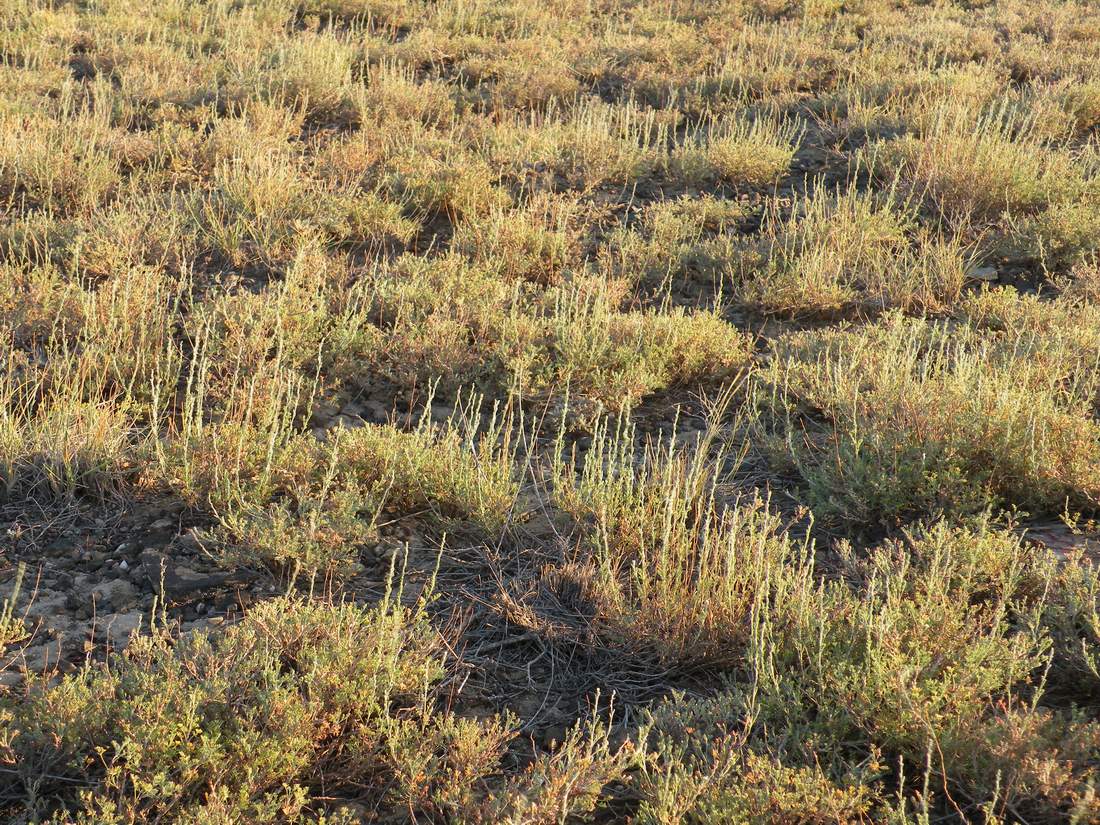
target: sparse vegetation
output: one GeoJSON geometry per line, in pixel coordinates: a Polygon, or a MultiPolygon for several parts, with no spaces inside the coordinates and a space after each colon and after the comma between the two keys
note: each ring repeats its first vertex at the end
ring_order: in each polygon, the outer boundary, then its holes
{"type": "Polygon", "coordinates": [[[236,3],[0,1],[0,799],[0,819],[20,823],[766,823],[1100,823],[1100,48],[1100,9],[1082,0],[612,0],[600,1],[242,0],[236,3]]]}

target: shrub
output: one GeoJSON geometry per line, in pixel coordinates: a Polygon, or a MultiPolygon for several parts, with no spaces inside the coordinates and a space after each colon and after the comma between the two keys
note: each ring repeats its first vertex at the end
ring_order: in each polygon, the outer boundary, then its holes
{"type": "Polygon", "coordinates": [[[902,545],[884,545],[856,566],[848,580],[800,588],[773,604],[765,624],[752,634],[748,681],[701,701],[673,698],[658,707],[644,732],[651,744],[639,786],[642,821],[711,821],[718,816],[735,816],[751,821],[862,821],[898,815],[886,789],[892,785],[903,812],[913,798],[917,810],[928,811],[933,795],[942,794],[962,817],[981,810],[1054,820],[1064,816],[1095,817],[1096,802],[1086,764],[1097,757],[1100,733],[1095,721],[1040,707],[1044,667],[1063,661],[1064,651],[1050,652],[1043,627],[1031,621],[1053,592],[1042,583],[1057,570],[1049,558],[1035,560],[1016,536],[991,529],[987,522],[962,530],[941,524],[920,533],[902,545]]]}
{"type": "Polygon", "coordinates": [[[1045,147],[1041,141],[1031,137],[1025,127],[1020,134],[1014,134],[1014,125],[991,117],[970,124],[964,117],[948,113],[940,116],[927,133],[920,136],[907,136],[879,145],[881,162],[884,169],[895,171],[915,195],[928,198],[943,215],[953,220],[992,221],[1008,212],[1022,214],[1034,213],[1079,195],[1084,187],[1083,174],[1069,153],[1045,147]]]}
{"type": "Polygon", "coordinates": [[[789,218],[770,213],[761,239],[735,259],[734,274],[740,282],[738,298],[769,311],[796,314],[835,314],[847,309],[900,307],[909,310],[934,310],[949,306],[959,297],[969,270],[969,256],[958,236],[940,237],[926,230],[912,236],[916,222],[915,206],[898,201],[893,191],[884,195],[866,194],[852,188],[832,194],[818,190],[798,205],[789,218]]]}
{"type": "Polygon", "coordinates": [[[511,735],[502,719],[476,722],[435,710],[431,695],[446,671],[446,653],[422,609],[386,605],[367,610],[284,599],[263,604],[222,634],[196,633],[175,643],[164,629],[135,640],[107,669],[91,667],[15,702],[6,698],[4,725],[5,796],[25,800],[25,815],[72,815],[103,822],[125,822],[156,817],[282,822],[299,819],[341,797],[364,800],[371,807],[389,803],[430,815],[460,811],[478,796],[479,785],[494,769],[511,735]]]}
{"type": "Polygon", "coordinates": [[[628,408],[647,394],[673,386],[697,384],[705,380],[717,382],[730,379],[749,363],[751,353],[748,337],[728,324],[715,311],[701,311],[690,314],[681,310],[616,312],[607,302],[607,295],[588,296],[574,292],[562,294],[540,330],[544,335],[513,369],[519,375],[521,387],[536,394],[568,386],[575,395],[595,399],[611,410],[628,408]]]}
{"type": "Polygon", "coordinates": [[[790,338],[756,386],[762,436],[776,461],[786,465],[804,483],[807,499],[818,515],[855,524],[894,524],[901,520],[943,512],[957,514],[1018,505],[1034,514],[1058,512],[1067,502],[1094,510],[1098,488],[1094,468],[1100,433],[1089,413],[1095,376],[1090,364],[1078,361],[1071,351],[1051,359],[1052,349],[1028,334],[986,339],[966,327],[959,329],[892,316],[882,323],[862,330],[811,334],[790,338]],[[1068,383],[1051,367],[1072,371],[1068,383]]]}
{"type": "Polygon", "coordinates": [[[720,482],[725,455],[710,455],[712,434],[688,450],[658,444],[638,459],[633,450],[633,434],[629,428],[614,434],[599,429],[578,480],[571,482],[572,468],[566,465],[557,494],[562,506],[584,525],[592,573],[590,589],[596,610],[597,626],[609,642],[652,656],[675,668],[743,666],[754,630],[752,617],[766,615],[809,582],[813,567],[808,547],[789,538],[779,517],[759,497],[731,501],[720,482]]]}
{"type": "Polygon", "coordinates": [[[762,188],[776,183],[787,171],[797,147],[799,133],[795,127],[778,123],[766,117],[753,120],[721,121],[711,124],[692,141],[687,142],[673,151],[671,161],[673,167],[688,183],[703,183],[709,181],[722,181],[737,186],[762,188]]]}

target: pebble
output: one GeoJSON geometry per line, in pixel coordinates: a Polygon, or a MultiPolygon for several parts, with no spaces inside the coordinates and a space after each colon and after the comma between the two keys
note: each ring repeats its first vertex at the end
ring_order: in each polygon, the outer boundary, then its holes
{"type": "Polygon", "coordinates": [[[967,273],[969,277],[976,280],[980,280],[990,282],[998,280],[999,275],[997,269],[992,266],[982,266],[972,269],[967,273]]]}
{"type": "Polygon", "coordinates": [[[124,559],[118,565],[119,569],[126,573],[130,568],[129,563],[124,559]]]}
{"type": "Polygon", "coordinates": [[[198,551],[201,547],[201,543],[195,534],[193,529],[183,533],[176,538],[175,543],[179,548],[189,551],[198,551]]]}
{"type": "Polygon", "coordinates": [[[324,402],[318,403],[313,416],[319,420],[327,420],[335,417],[340,411],[338,407],[330,403],[324,402]]]}

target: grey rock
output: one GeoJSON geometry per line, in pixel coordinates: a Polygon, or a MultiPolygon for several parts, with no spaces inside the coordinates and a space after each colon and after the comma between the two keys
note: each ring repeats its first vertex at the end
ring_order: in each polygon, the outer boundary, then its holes
{"type": "Polygon", "coordinates": [[[105,619],[103,623],[103,628],[108,640],[113,647],[122,648],[126,646],[133,634],[139,630],[145,623],[145,614],[140,610],[133,610],[128,612],[115,614],[105,619]]]}
{"type": "MultiPolygon", "coordinates": [[[[201,549],[201,543],[195,534],[194,529],[190,529],[179,535],[174,542],[175,546],[188,551],[197,551],[201,549]]],[[[143,551],[142,557],[145,556],[143,551]]]]}
{"type": "Polygon", "coordinates": [[[72,548],[72,541],[66,538],[60,538],[51,542],[44,548],[45,552],[53,554],[63,554],[71,552],[72,548]]]}
{"type": "Polygon", "coordinates": [[[52,591],[40,590],[31,602],[25,609],[24,617],[29,621],[33,622],[39,619],[45,619],[66,613],[67,594],[60,591],[52,591]]]}
{"type": "Polygon", "coordinates": [[[986,265],[982,266],[976,267],[968,271],[967,276],[972,279],[990,282],[998,280],[999,276],[996,267],[986,265]]]}
{"type": "Polygon", "coordinates": [[[53,643],[30,646],[21,652],[17,666],[26,672],[35,673],[42,673],[56,666],[60,658],[58,645],[53,643]]]}
{"type": "Polygon", "coordinates": [[[116,610],[123,610],[137,602],[137,594],[134,587],[129,581],[120,578],[102,582],[93,587],[91,593],[98,605],[109,605],[116,610]]]}
{"type": "Polygon", "coordinates": [[[233,574],[222,572],[198,572],[184,565],[174,562],[162,554],[151,550],[145,550],[140,557],[145,576],[157,594],[171,598],[180,598],[212,588],[220,587],[250,577],[244,570],[233,574]]]}

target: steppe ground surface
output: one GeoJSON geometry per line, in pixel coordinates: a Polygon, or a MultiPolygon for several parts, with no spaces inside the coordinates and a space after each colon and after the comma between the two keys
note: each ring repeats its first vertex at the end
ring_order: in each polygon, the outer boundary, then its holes
{"type": "Polygon", "coordinates": [[[1100,7],[1091,2],[850,0],[0,0],[0,694],[0,819],[15,823],[785,823],[1100,822],[1100,422],[1100,7]]]}

